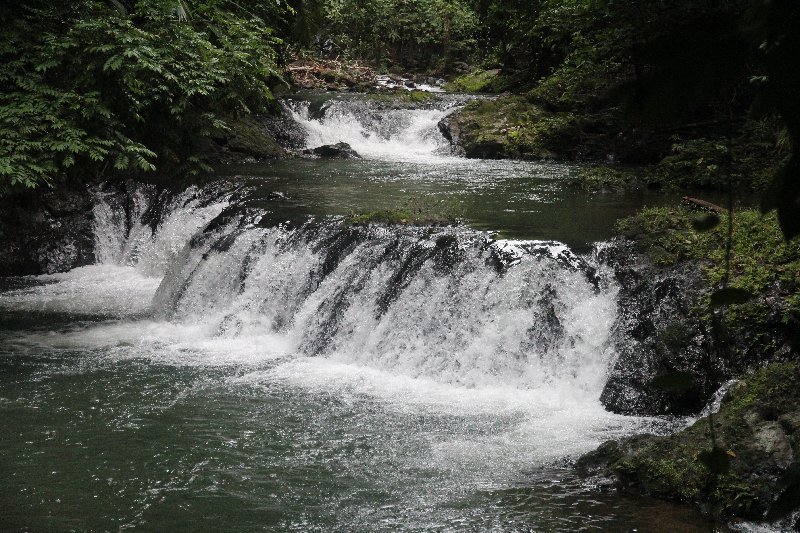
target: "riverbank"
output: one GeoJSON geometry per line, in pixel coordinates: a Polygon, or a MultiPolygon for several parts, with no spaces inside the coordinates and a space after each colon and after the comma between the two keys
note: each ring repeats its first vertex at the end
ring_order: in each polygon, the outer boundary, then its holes
{"type": "Polygon", "coordinates": [[[691,426],[668,437],[641,436],[609,442],[578,460],[577,467],[582,474],[611,479],[613,487],[623,492],[641,493],[694,505],[710,515],[724,519],[738,518],[776,520],[800,509],[800,483],[796,475],[800,438],[797,425],[798,335],[800,328],[800,242],[785,242],[774,214],[764,215],[751,209],[734,212],[729,263],[726,268],[727,215],[683,208],[648,209],[617,224],[621,235],[606,252],[622,288],[618,303],[624,311],[616,325],[616,334],[635,339],[633,343],[617,343],[619,355],[600,399],[614,412],[645,414],[696,414],[718,394],[719,413],[701,418],[691,426]]]}
{"type": "Polygon", "coordinates": [[[592,108],[558,105],[544,97],[541,91],[533,90],[520,94],[504,94],[474,101],[446,118],[440,125],[443,134],[468,157],[480,158],[569,161],[585,163],[586,167],[576,178],[575,185],[591,192],[609,192],[639,188],[655,188],[764,191],[778,171],[788,160],[788,139],[781,123],[772,117],[756,120],[741,116],[734,119],[718,118],[700,122],[683,122],[660,128],[634,123],[624,117],[620,110],[611,106],[592,108]]]}

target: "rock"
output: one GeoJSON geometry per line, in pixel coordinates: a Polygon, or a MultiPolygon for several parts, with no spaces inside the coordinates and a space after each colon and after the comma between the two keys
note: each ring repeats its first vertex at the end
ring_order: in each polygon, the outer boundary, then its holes
{"type": "Polygon", "coordinates": [[[439,129],[451,144],[462,148],[466,157],[492,159],[510,158],[514,159],[535,159],[572,158],[571,151],[577,143],[578,131],[573,123],[575,118],[568,114],[554,114],[527,102],[523,97],[504,97],[491,100],[476,100],[469,103],[465,107],[442,120],[439,125],[439,129]]]}
{"type": "Polygon", "coordinates": [[[91,197],[85,187],[63,186],[55,190],[43,189],[18,193],[3,198],[0,202],[0,276],[39,275],[66,271],[76,267],[94,263],[94,244],[92,227],[93,217],[91,197]]]}
{"type": "Polygon", "coordinates": [[[652,415],[687,415],[699,412],[719,387],[731,377],[726,369],[708,355],[709,339],[690,316],[695,302],[709,290],[704,284],[701,267],[691,263],[684,263],[668,268],[658,268],[636,252],[630,242],[618,238],[601,253],[601,260],[613,267],[620,290],[618,301],[619,314],[612,328],[612,341],[618,356],[612,367],[600,400],[607,409],[621,414],[652,415]],[[680,380],[690,386],[680,387],[680,380]]]}
{"type": "Polygon", "coordinates": [[[749,376],[742,383],[730,388],[715,415],[699,419],[689,427],[668,436],[641,435],[606,443],[575,462],[579,475],[611,478],[616,489],[626,492],[644,493],[660,498],[694,504],[712,513],[727,517],[777,520],[800,510],[800,464],[794,460],[800,450],[800,441],[785,427],[796,427],[797,407],[800,402],[800,362],[772,363],[749,376]]]}
{"type": "Polygon", "coordinates": [[[453,121],[449,115],[438,122],[437,126],[442,135],[453,145],[460,145],[460,129],[457,121],[453,121]]]}
{"type": "MultiPolygon", "coordinates": [[[[618,297],[619,313],[612,329],[611,341],[618,355],[611,369],[600,401],[609,409],[617,413],[647,415],[673,414],[686,415],[698,413],[723,383],[771,362],[792,359],[797,352],[793,345],[797,328],[781,320],[781,306],[741,306],[736,314],[709,307],[706,299],[713,289],[707,277],[707,263],[696,256],[697,246],[703,246],[701,238],[691,227],[691,211],[652,209],[621,221],[620,228],[623,235],[602,249],[599,260],[612,268],[620,289],[618,297]]],[[[767,301],[788,288],[772,283],[758,297],[767,301]]],[[[768,413],[755,413],[765,420],[777,420],[768,413]]]]}
{"type": "Polygon", "coordinates": [[[354,151],[348,143],[341,142],[331,145],[325,145],[311,149],[304,150],[303,153],[307,155],[313,155],[321,158],[330,159],[360,159],[361,157],[358,153],[354,151]]]}
{"type": "Polygon", "coordinates": [[[274,119],[260,119],[256,117],[247,117],[228,121],[229,130],[213,138],[207,150],[210,161],[229,163],[242,162],[250,160],[261,160],[282,158],[288,156],[287,152],[277,143],[270,133],[269,126],[274,119]]]}
{"type": "Polygon", "coordinates": [[[787,413],[779,417],[778,421],[782,426],[787,433],[792,434],[797,433],[800,429],[800,411],[792,411],[794,412],[787,413]]]}
{"type": "Polygon", "coordinates": [[[767,421],[760,425],[754,432],[754,441],[755,445],[773,458],[778,466],[782,468],[786,468],[792,464],[794,459],[791,443],[780,425],[776,422],[767,421]]]}

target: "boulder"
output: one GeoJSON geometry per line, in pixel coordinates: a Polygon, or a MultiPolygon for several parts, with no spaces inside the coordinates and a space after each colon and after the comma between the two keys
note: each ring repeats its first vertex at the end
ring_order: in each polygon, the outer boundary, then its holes
{"type": "Polygon", "coordinates": [[[93,215],[91,197],[85,187],[64,187],[51,190],[43,189],[32,191],[25,191],[10,195],[0,200],[0,276],[31,275],[47,274],[66,271],[79,266],[85,266],[94,262],[93,215]]]}
{"type": "Polygon", "coordinates": [[[335,144],[321,146],[311,149],[307,149],[303,151],[304,154],[311,155],[326,159],[360,159],[361,157],[348,143],[340,142],[335,144]]]}
{"type": "Polygon", "coordinates": [[[289,154],[278,144],[269,130],[271,120],[265,120],[258,117],[246,117],[244,118],[228,120],[229,130],[219,134],[212,138],[206,151],[208,157],[211,162],[235,163],[282,158],[289,154]]]}
{"type": "Polygon", "coordinates": [[[797,460],[800,444],[797,406],[800,401],[800,364],[795,361],[768,365],[730,388],[723,398],[718,413],[701,418],[685,429],[668,436],[642,435],[605,443],[577,461],[576,468],[580,475],[600,477],[623,492],[645,493],[659,498],[696,504],[710,514],[726,517],[778,520],[800,511],[800,464],[797,460]]]}

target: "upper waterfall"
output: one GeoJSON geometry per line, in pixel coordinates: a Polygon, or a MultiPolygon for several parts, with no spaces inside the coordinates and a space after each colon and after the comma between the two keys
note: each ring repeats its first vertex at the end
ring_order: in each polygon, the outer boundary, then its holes
{"type": "Polygon", "coordinates": [[[301,126],[305,137],[305,148],[311,148],[341,142],[347,143],[361,155],[367,158],[400,161],[438,160],[450,154],[450,146],[436,125],[460,104],[461,100],[445,100],[427,106],[408,109],[401,109],[371,104],[369,100],[332,99],[318,106],[303,100],[285,101],[285,109],[294,121],[301,126]]]}

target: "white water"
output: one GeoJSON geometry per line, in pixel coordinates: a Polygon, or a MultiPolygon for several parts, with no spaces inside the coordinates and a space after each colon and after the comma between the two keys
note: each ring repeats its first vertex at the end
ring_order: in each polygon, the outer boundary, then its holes
{"type": "MultiPolygon", "coordinates": [[[[0,294],[0,307],[120,317],[105,324],[76,327],[56,335],[31,333],[19,343],[68,350],[91,350],[111,359],[141,359],[175,365],[246,365],[254,369],[237,380],[253,385],[281,383],[301,389],[370,396],[397,409],[482,415],[504,413],[522,417],[517,425],[493,444],[497,457],[510,454],[525,462],[544,462],[585,451],[608,438],[633,431],[648,421],[605,413],[598,400],[613,355],[608,336],[616,314],[616,287],[607,284],[596,290],[570,251],[560,244],[502,241],[489,243],[478,233],[448,229],[432,236],[413,230],[365,229],[329,273],[322,272],[333,241],[343,232],[337,221],[300,228],[260,227],[237,220],[203,233],[205,226],[229,204],[225,196],[216,202],[201,201],[193,189],[167,203],[166,214],[154,233],[140,219],[148,207],[144,194],[137,197],[128,230],[110,195],[101,195],[95,211],[99,264],[35,280],[43,284],[0,294]],[[455,242],[447,254],[437,250],[437,239],[444,233],[455,242]],[[489,260],[493,253],[506,258],[508,266],[501,275],[489,260]],[[403,267],[416,261],[418,265],[405,277],[397,278],[403,267]]],[[[468,446],[456,453],[478,453],[468,446]]]]}
{"type": "Polygon", "coordinates": [[[288,112],[306,133],[306,149],[343,142],[347,143],[363,158],[405,162],[441,162],[449,153],[450,146],[436,126],[455,107],[420,109],[391,109],[373,110],[364,105],[358,106],[346,101],[330,100],[325,106],[321,116],[312,117],[309,102],[293,102],[287,105],[288,112]]]}

